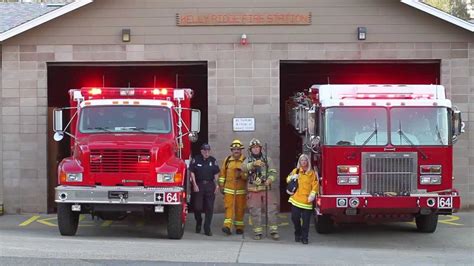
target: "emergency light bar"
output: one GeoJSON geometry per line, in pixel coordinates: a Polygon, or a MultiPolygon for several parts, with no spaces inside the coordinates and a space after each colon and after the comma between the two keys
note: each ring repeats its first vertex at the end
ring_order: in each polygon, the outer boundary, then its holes
{"type": "Polygon", "coordinates": [[[170,100],[176,98],[177,92],[183,92],[177,94],[181,95],[180,100],[184,99],[185,95],[190,98],[192,97],[192,90],[190,89],[157,88],[130,88],[108,87],[84,87],[79,90],[82,96],[85,100],[96,99],[124,98],[147,99],[165,99],[170,100]]]}
{"type": "Polygon", "coordinates": [[[434,95],[432,94],[422,94],[406,93],[402,94],[392,93],[387,94],[385,93],[358,93],[355,95],[344,95],[340,98],[343,99],[433,99],[434,95]]]}
{"type": "Polygon", "coordinates": [[[452,105],[450,100],[446,98],[445,89],[442,85],[419,85],[415,84],[411,85],[397,85],[381,84],[377,85],[363,84],[336,84],[334,85],[329,84],[325,85],[314,85],[310,88],[317,91],[321,105],[325,107],[338,106],[426,106],[443,106],[451,108],[452,105]]]}

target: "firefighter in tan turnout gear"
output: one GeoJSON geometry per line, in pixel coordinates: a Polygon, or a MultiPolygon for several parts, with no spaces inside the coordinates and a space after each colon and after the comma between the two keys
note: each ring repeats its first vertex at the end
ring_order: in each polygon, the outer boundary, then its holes
{"type": "Polygon", "coordinates": [[[247,181],[245,177],[242,173],[241,166],[245,158],[242,154],[242,151],[244,147],[240,140],[235,140],[231,143],[230,147],[232,154],[223,161],[219,179],[219,185],[224,195],[225,218],[222,230],[225,234],[229,235],[232,233],[231,229],[234,224],[236,234],[243,234],[244,226],[244,218],[246,203],[246,189],[247,181]]]}
{"type": "Polygon", "coordinates": [[[262,239],[264,231],[263,224],[267,223],[272,239],[277,240],[279,239],[277,219],[277,204],[275,195],[275,191],[271,187],[272,183],[276,181],[277,177],[277,172],[273,167],[271,159],[266,155],[267,151],[263,151],[261,142],[255,138],[250,141],[249,148],[249,155],[241,166],[242,170],[247,177],[248,183],[248,191],[247,202],[253,226],[254,239],[258,240],[262,239]]]}

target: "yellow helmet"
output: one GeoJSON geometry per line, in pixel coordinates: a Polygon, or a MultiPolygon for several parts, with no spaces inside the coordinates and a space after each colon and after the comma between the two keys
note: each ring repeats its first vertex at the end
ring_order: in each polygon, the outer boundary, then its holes
{"type": "Polygon", "coordinates": [[[234,140],[233,140],[230,146],[231,149],[236,148],[243,149],[244,147],[244,146],[240,140],[236,139],[234,140]]]}
{"type": "Polygon", "coordinates": [[[263,147],[262,146],[262,145],[260,141],[258,139],[254,138],[250,141],[249,145],[249,149],[250,149],[255,146],[263,147]]]}

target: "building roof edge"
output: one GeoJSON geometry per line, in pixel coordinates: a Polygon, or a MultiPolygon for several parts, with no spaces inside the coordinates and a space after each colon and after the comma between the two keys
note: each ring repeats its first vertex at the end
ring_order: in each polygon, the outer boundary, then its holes
{"type": "Polygon", "coordinates": [[[63,6],[36,18],[21,24],[4,32],[0,33],[0,42],[2,42],[26,31],[54,19],[72,11],[82,7],[93,2],[93,0],[78,0],[63,6]]]}

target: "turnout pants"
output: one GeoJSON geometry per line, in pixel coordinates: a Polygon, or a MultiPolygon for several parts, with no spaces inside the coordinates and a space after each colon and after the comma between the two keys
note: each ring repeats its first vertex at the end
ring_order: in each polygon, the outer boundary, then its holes
{"type": "Polygon", "coordinates": [[[225,217],[223,226],[226,227],[231,228],[233,223],[235,225],[235,229],[244,229],[244,219],[246,200],[246,195],[244,194],[235,195],[226,193],[224,197],[225,217]],[[234,207],[234,202],[236,203],[234,207]],[[234,218],[234,220],[231,219],[234,218]],[[235,210],[235,215],[234,213],[235,210]],[[235,200],[234,199],[235,196],[235,200]]]}
{"type": "Polygon", "coordinates": [[[308,238],[310,222],[311,215],[312,217],[313,210],[310,210],[297,207],[293,205],[291,207],[291,218],[294,225],[295,231],[295,237],[299,237],[302,239],[307,240],[308,238]]]}
{"type": "Polygon", "coordinates": [[[213,214],[214,203],[215,199],[215,194],[214,194],[216,186],[213,181],[198,182],[198,180],[197,184],[199,188],[199,192],[193,192],[192,196],[193,198],[193,207],[195,219],[197,224],[200,225],[202,224],[202,217],[201,213],[203,212],[205,213],[204,232],[210,232],[210,228],[213,214]]]}
{"type": "MultiPolygon", "coordinates": [[[[253,226],[253,231],[255,235],[263,234],[263,226],[265,223],[265,210],[265,191],[261,191],[257,192],[248,192],[248,200],[247,202],[253,226]]],[[[277,202],[275,201],[275,197],[272,191],[268,190],[268,217],[269,233],[278,233],[277,212],[277,202]]]]}

